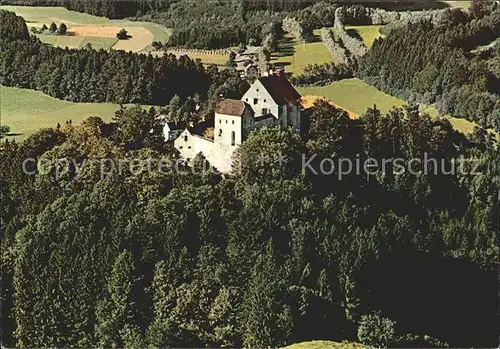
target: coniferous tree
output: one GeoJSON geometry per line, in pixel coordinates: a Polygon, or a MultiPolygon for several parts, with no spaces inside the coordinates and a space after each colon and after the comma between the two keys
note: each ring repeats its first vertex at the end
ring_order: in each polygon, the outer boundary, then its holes
{"type": "Polygon", "coordinates": [[[134,288],[136,284],[135,263],[133,255],[125,249],[116,259],[106,287],[107,295],[98,306],[97,311],[97,315],[98,323],[96,335],[102,347],[119,348],[126,346],[127,342],[137,338],[140,334],[136,321],[137,312],[134,288]]]}

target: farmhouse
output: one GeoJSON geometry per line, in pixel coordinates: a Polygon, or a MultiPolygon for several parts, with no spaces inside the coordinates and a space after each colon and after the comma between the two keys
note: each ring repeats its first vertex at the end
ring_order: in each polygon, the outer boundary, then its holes
{"type": "Polygon", "coordinates": [[[209,138],[203,127],[197,127],[185,128],[174,142],[176,148],[184,159],[190,162],[198,153],[202,153],[212,166],[223,172],[231,172],[233,154],[237,147],[242,144],[252,130],[267,125],[279,125],[283,127],[291,127],[296,130],[300,131],[300,95],[285,77],[284,72],[280,70],[257,79],[243,96],[241,100],[225,99],[218,103],[216,107],[213,128],[213,138],[209,138]]]}

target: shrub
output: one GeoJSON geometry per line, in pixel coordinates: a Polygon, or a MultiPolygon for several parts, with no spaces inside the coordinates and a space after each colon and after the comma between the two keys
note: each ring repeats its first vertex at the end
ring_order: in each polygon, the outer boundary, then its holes
{"type": "Polygon", "coordinates": [[[126,40],[128,38],[128,34],[126,30],[122,28],[116,35],[116,37],[120,40],[126,40]]]}
{"type": "Polygon", "coordinates": [[[10,132],[10,127],[6,125],[1,125],[0,128],[0,138],[1,138],[6,135],[6,134],[10,132]]]}
{"type": "Polygon", "coordinates": [[[57,26],[53,21],[50,25],[49,30],[51,33],[55,33],[57,30],[57,26]]]}
{"type": "Polygon", "coordinates": [[[58,29],[58,33],[61,35],[65,35],[67,32],[67,26],[63,23],[61,23],[58,29]]]}
{"type": "Polygon", "coordinates": [[[379,313],[375,313],[367,315],[363,315],[359,323],[357,334],[359,339],[363,344],[376,347],[377,348],[386,347],[396,342],[395,322],[387,318],[381,317],[379,313]]]}

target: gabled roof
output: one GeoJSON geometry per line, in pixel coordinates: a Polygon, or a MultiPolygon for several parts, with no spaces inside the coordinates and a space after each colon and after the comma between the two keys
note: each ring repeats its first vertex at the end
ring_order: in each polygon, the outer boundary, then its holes
{"type": "Polygon", "coordinates": [[[253,59],[248,56],[240,55],[238,57],[237,55],[234,61],[237,62],[251,62],[252,60],[253,59]]]}
{"type": "Polygon", "coordinates": [[[259,50],[262,48],[259,46],[248,46],[246,50],[241,54],[244,55],[255,55],[259,53],[259,50]]]}
{"type": "Polygon", "coordinates": [[[173,131],[174,130],[178,130],[185,129],[187,124],[186,122],[174,122],[168,121],[167,120],[166,125],[168,125],[169,130],[173,131]]]}
{"type": "Polygon", "coordinates": [[[218,103],[215,110],[217,114],[222,114],[236,116],[243,116],[244,113],[247,108],[251,109],[249,105],[246,103],[240,100],[228,99],[224,99],[218,103]]]}
{"type": "Polygon", "coordinates": [[[279,105],[284,105],[290,103],[294,103],[301,98],[301,96],[286,78],[283,74],[274,74],[262,77],[258,79],[269,93],[272,97],[275,102],[279,105]]]}

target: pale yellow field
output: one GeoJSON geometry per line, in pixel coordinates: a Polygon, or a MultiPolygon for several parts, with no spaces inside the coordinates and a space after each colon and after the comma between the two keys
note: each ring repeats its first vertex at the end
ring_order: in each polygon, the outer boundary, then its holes
{"type": "MultiPolygon", "coordinates": [[[[125,40],[119,40],[113,45],[113,49],[137,52],[146,48],[153,40],[153,34],[148,29],[141,27],[126,27],[126,28],[129,38],[125,40]]],[[[69,30],[74,36],[89,37],[111,38],[115,38],[117,33],[122,29],[121,27],[107,26],[77,26],[69,28],[69,30]]]]}
{"type": "Polygon", "coordinates": [[[113,49],[137,52],[150,50],[153,41],[166,42],[170,36],[171,30],[154,23],[146,22],[139,22],[127,20],[112,20],[107,18],[94,16],[65,9],[61,7],[12,6],[0,6],[0,9],[3,9],[14,12],[25,19],[29,28],[34,27],[39,28],[44,25],[48,26],[53,22],[58,26],[63,22],[68,28],[68,35],[61,36],[53,35],[46,33],[37,35],[44,43],[60,47],[81,48],[89,42],[95,48],[113,49]],[[126,40],[111,40],[116,38],[116,34],[122,29],[126,29],[130,37],[126,40]]]}
{"type": "MultiPolygon", "coordinates": [[[[319,99],[326,99],[325,97],[312,95],[304,95],[306,96],[302,96],[301,101],[302,106],[307,109],[313,106],[314,102],[319,99]]],[[[330,101],[329,102],[329,103],[337,108],[345,110],[348,114],[351,119],[355,119],[359,117],[359,114],[358,114],[334,103],[330,101]]]]}

